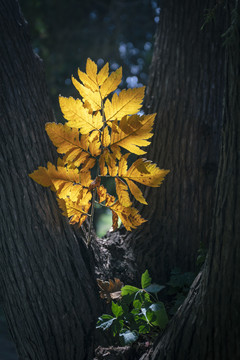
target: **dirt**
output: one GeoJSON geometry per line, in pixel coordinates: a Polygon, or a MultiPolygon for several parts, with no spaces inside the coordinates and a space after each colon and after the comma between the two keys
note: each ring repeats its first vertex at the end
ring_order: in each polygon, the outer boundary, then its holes
{"type": "Polygon", "coordinates": [[[100,346],[96,348],[95,352],[95,356],[93,360],[139,360],[143,354],[145,354],[149,349],[150,344],[146,343],[139,343],[131,346],[117,347],[109,346],[111,347],[102,347],[100,346]]]}

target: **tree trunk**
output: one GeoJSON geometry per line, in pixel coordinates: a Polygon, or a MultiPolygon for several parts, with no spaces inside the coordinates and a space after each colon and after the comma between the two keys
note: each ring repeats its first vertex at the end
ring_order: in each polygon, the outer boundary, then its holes
{"type": "Polygon", "coordinates": [[[196,265],[197,250],[202,240],[207,247],[211,226],[214,188],[217,172],[222,111],[223,93],[223,51],[221,41],[221,35],[223,31],[221,10],[218,12],[214,24],[209,24],[207,28],[201,31],[205,10],[215,5],[215,1],[201,0],[193,2],[189,0],[184,2],[178,1],[168,1],[163,3],[156,38],[149,83],[145,101],[147,113],[157,112],[153,141],[148,152],[147,157],[159,164],[160,168],[171,169],[160,189],[148,188],[145,192],[149,206],[141,213],[150,220],[128,240],[136,257],[136,262],[140,273],[148,268],[157,281],[166,280],[172,268],[179,267],[183,270],[194,270],[196,265]]]}
{"type": "Polygon", "coordinates": [[[212,224],[214,193],[219,157],[222,122],[222,114],[224,79],[224,52],[221,35],[224,31],[224,22],[223,7],[212,0],[196,1],[192,7],[192,1],[188,0],[183,2],[177,1],[162,2],[159,25],[156,33],[155,46],[145,102],[146,113],[157,113],[152,144],[146,157],[158,164],[160,168],[171,169],[160,189],[146,187],[144,194],[148,202],[149,206],[136,205],[148,222],[131,233],[121,231],[107,236],[106,240],[98,242],[105,251],[97,260],[97,265],[102,256],[107,256],[106,267],[97,271],[107,277],[119,277],[126,282],[137,282],[144,271],[148,268],[155,282],[166,282],[172,269],[179,266],[183,271],[196,270],[197,251],[202,241],[207,248],[212,224]],[[202,30],[206,9],[210,9],[216,7],[215,19],[202,30]]]}
{"type": "Polygon", "coordinates": [[[184,271],[196,270],[196,255],[202,241],[207,248],[212,224],[214,191],[219,158],[219,147],[221,136],[224,75],[224,53],[221,36],[224,30],[223,6],[216,6],[215,20],[202,30],[206,9],[210,9],[216,5],[215,1],[195,1],[193,7],[191,0],[182,2],[176,1],[162,2],[159,25],[156,33],[155,46],[145,102],[146,113],[157,113],[152,144],[146,157],[158,164],[160,168],[171,169],[160,189],[146,188],[145,193],[149,206],[137,205],[148,222],[130,234],[123,231],[108,236],[108,245],[105,241],[103,245],[110,253],[108,257],[108,272],[104,268],[106,277],[119,277],[129,282],[136,282],[144,271],[148,269],[156,282],[166,282],[172,268],[179,267],[184,271]]]}
{"type": "Polygon", "coordinates": [[[240,244],[239,240],[240,228],[240,188],[239,184],[240,166],[240,107],[239,103],[240,81],[240,28],[239,24],[240,12],[240,2],[236,0],[234,5],[234,1],[229,1],[226,7],[229,28],[224,39],[226,43],[226,82],[223,141],[221,151],[220,162],[217,180],[216,198],[210,252],[201,279],[198,277],[193,285],[188,297],[159,341],[152,355],[145,356],[141,359],[164,360],[234,360],[240,359],[240,268],[240,244]]]}
{"type": "Polygon", "coordinates": [[[61,214],[52,193],[33,182],[28,176],[34,169],[52,159],[52,149],[44,130],[45,122],[54,120],[48,99],[45,83],[42,62],[32,51],[25,23],[15,0],[0,0],[0,50],[1,54],[0,65],[1,74],[0,95],[1,129],[0,133],[1,153],[1,182],[0,275],[1,296],[6,316],[20,359],[58,360],[63,359],[92,359],[93,331],[98,310],[99,303],[92,259],[79,230],[75,232],[67,223],[61,214]]]}

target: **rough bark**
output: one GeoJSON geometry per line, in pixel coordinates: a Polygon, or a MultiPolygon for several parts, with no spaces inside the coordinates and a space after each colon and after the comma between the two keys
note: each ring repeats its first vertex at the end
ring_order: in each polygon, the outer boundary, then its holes
{"type": "Polygon", "coordinates": [[[141,359],[164,360],[230,360],[240,358],[240,292],[239,288],[240,278],[240,244],[239,240],[240,228],[240,188],[239,184],[240,166],[240,159],[239,155],[240,147],[240,107],[239,103],[240,81],[240,28],[239,24],[240,12],[239,0],[227,2],[226,11],[230,25],[227,33],[226,44],[226,84],[223,138],[217,182],[216,197],[210,251],[201,279],[198,277],[193,285],[188,297],[159,341],[152,355],[145,356],[141,359]]]}
{"type": "Polygon", "coordinates": [[[1,298],[11,333],[16,346],[20,359],[58,360],[63,359],[92,359],[93,330],[98,309],[98,297],[91,257],[79,231],[75,233],[62,216],[52,193],[33,182],[27,175],[41,165],[45,165],[47,161],[53,159],[52,152],[44,128],[46,121],[54,121],[47,94],[42,62],[32,51],[25,24],[15,0],[7,1],[1,0],[0,5],[0,69],[1,73],[0,92],[0,114],[1,178],[0,276],[1,298]]]}
{"type": "Polygon", "coordinates": [[[146,113],[157,112],[153,140],[146,157],[152,160],[162,168],[171,169],[160,189],[147,188],[144,192],[149,205],[145,207],[137,205],[148,222],[132,233],[109,235],[107,248],[110,252],[108,258],[109,276],[121,276],[129,281],[138,279],[141,273],[148,269],[156,282],[165,282],[174,267],[179,267],[184,271],[195,270],[197,254],[201,241],[207,248],[211,229],[214,193],[219,157],[219,147],[221,135],[224,73],[224,53],[221,36],[224,30],[223,11],[221,6],[217,7],[216,19],[202,30],[205,11],[217,4],[213,1],[206,0],[193,2],[189,0],[184,2],[176,1],[162,2],[159,25],[156,33],[155,46],[145,102],[146,113]],[[117,243],[117,250],[111,245],[117,243]]]}
{"type": "Polygon", "coordinates": [[[223,30],[222,14],[218,12],[214,23],[210,24],[208,28],[201,31],[205,10],[215,5],[214,1],[198,1],[188,1],[173,1],[163,2],[161,10],[159,24],[156,36],[155,47],[150,74],[150,78],[145,101],[147,113],[157,112],[153,141],[146,155],[162,168],[171,170],[160,189],[154,189],[148,188],[145,192],[149,206],[144,209],[143,214],[149,220],[140,231],[136,232],[129,240],[134,252],[141,273],[147,268],[154,274],[155,280],[166,280],[170,270],[176,266],[184,270],[194,270],[196,263],[196,256],[201,240],[207,247],[211,226],[214,188],[217,172],[222,111],[223,93],[223,50],[221,42],[221,34],[223,30]]]}

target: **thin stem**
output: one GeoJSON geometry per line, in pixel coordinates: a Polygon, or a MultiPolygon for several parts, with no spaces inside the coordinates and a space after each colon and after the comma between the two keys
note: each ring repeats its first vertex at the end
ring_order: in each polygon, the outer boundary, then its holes
{"type": "Polygon", "coordinates": [[[89,246],[91,242],[92,238],[91,239],[92,226],[93,222],[94,210],[94,205],[96,197],[96,187],[93,191],[92,202],[90,222],[88,236],[87,242],[87,246],[89,246]]]}
{"type": "MultiPolygon", "coordinates": [[[[96,196],[97,192],[96,187],[93,191],[92,199],[91,214],[88,237],[87,240],[87,246],[89,247],[90,244],[92,239],[91,236],[93,222],[94,210],[94,205],[96,201],[96,196]]],[[[101,139],[102,134],[106,125],[106,120],[104,110],[104,106],[102,98],[101,101],[101,107],[103,123],[103,128],[101,132],[100,130],[100,136],[101,150],[103,150],[103,147],[101,139]]],[[[97,158],[97,176],[95,177],[101,176],[100,173],[99,165],[99,161],[97,158]]],[[[101,93],[100,94],[101,96],[101,93]]]]}

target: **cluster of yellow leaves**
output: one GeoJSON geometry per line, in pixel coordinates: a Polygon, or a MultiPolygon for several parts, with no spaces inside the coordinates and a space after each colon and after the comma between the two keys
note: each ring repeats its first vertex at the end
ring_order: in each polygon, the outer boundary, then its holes
{"type": "Polygon", "coordinates": [[[90,214],[91,201],[96,201],[100,204],[111,209],[113,216],[113,228],[116,230],[119,216],[126,229],[130,231],[140,225],[145,221],[140,215],[137,209],[133,207],[130,195],[143,204],[147,204],[142,192],[135,182],[148,186],[159,187],[168,171],[160,169],[150,161],[139,157],[129,168],[127,161],[130,154],[142,155],[147,152],[141,148],[150,145],[149,139],[153,136],[152,130],[155,114],[141,116],[137,114],[141,107],[144,95],[144,87],[125,90],[115,94],[109,100],[108,95],[116,90],[122,79],[122,68],[118,69],[109,75],[109,66],[108,62],[98,73],[97,65],[89,58],[86,65],[86,73],[78,70],[79,81],[72,76],[72,81],[82,99],[59,97],[60,107],[67,122],[65,124],[47,123],[46,128],[49,137],[62,157],[58,159],[57,168],[49,162],[46,167],[40,167],[29,176],[38,183],[56,192],[58,203],[63,212],[63,216],[70,218],[71,225],[77,223],[81,225],[90,214]],[[115,178],[117,198],[108,194],[106,189],[101,183],[101,177],[111,177],[115,178]],[[95,179],[91,179],[91,170],[96,164],[97,174],[95,179]]]}

